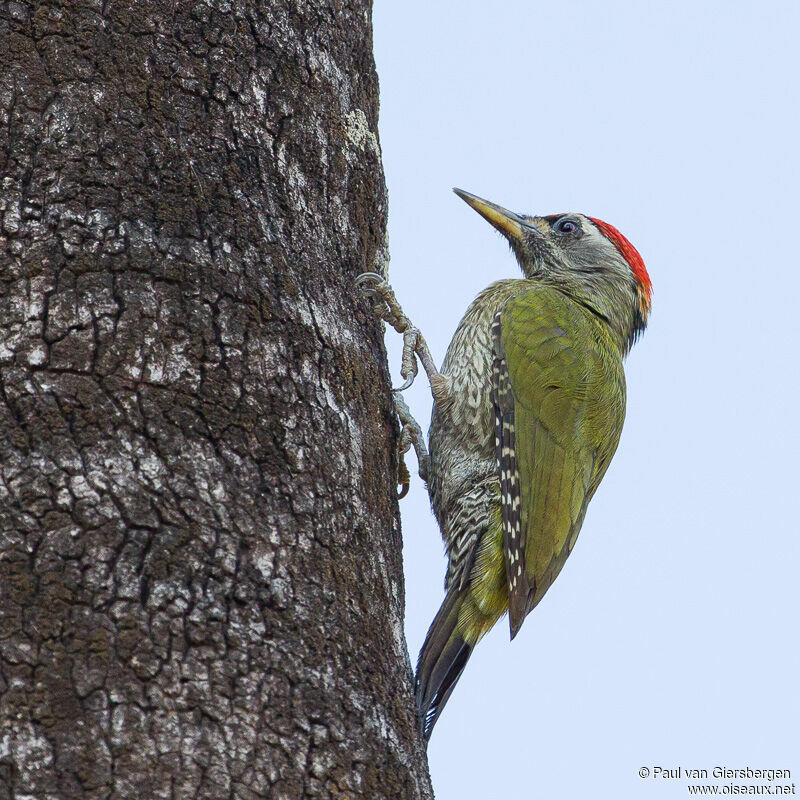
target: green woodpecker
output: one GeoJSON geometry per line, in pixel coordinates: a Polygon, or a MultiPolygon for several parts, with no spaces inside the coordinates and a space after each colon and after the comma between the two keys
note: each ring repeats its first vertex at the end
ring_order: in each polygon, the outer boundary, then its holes
{"type": "MultiPolygon", "coordinates": [[[[508,611],[512,640],[560,572],[575,543],[588,506],[616,450],[624,421],[626,397],[623,358],[647,324],[652,286],[640,254],[617,229],[602,221],[576,213],[540,217],[519,215],[461,190],[454,191],[508,239],[525,277],[495,282],[480,294],[462,317],[439,372],[421,335],[402,312],[388,284],[372,272],[359,277],[363,290],[376,299],[376,312],[404,334],[403,374],[408,387],[416,374],[416,353],[429,375],[434,398],[428,457],[421,442],[414,441],[447,551],[446,596],[430,628],[418,660],[416,691],[421,733],[427,740],[477,641],[508,611]]],[[[405,450],[418,427],[400,402],[405,450]]]]}

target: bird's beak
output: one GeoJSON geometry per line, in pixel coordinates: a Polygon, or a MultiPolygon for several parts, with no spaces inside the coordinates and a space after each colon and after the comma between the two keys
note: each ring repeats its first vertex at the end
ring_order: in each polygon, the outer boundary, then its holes
{"type": "Polygon", "coordinates": [[[500,206],[457,188],[452,190],[470,206],[480,214],[513,243],[521,239],[524,231],[537,230],[534,225],[523,217],[500,206]]]}

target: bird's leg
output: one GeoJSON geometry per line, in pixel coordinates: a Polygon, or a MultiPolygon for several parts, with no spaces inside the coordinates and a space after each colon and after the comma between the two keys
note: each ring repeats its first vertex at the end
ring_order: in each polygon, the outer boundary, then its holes
{"type": "Polygon", "coordinates": [[[419,330],[413,326],[402,310],[390,285],[379,274],[367,272],[357,277],[356,284],[362,293],[372,300],[374,313],[403,335],[403,349],[401,365],[401,375],[404,380],[403,385],[393,391],[396,412],[402,426],[398,444],[398,482],[401,486],[400,499],[408,493],[410,478],[403,456],[413,446],[417,457],[420,477],[427,483],[429,471],[429,458],[422,429],[411,413],[400,392],[411,386],[418,372],[417,355],[429,378],[435,402],[446,402],[449,397],[449,387],[446,379],[437,369],[427,345],[419,330]]]}
{"type": "Polygon", "coordinates": [[[399,392],[411,387],[418,372],[417,359],[418,356],[428,376],[434,400],[438,403],[447,403],[450,393],[447,379],[438,371],[429,349],[419,329],[414,326],[402,310],[390,285],[378,273],[366,272],[358,276],[356,283],[362,293],[372,299],[374,312],[403,336],[403,351],[401,363],[401,374],[405,383],[393,391],[399,392]]]}
{"type": "Polygon", "coordinates": [[[402,428],[398,444],[399,450],[399,478],[398,482],[402,487],[399,497],[404,497],[408,491],[410,480],[403,456],[413,445],[418,462],[420,477],[424,482],[428,483],[429,463],[429,457],[420,425],[411,414],[410,410],[399,391],[393,392],[396,411],[401,422],[402,428]]]}

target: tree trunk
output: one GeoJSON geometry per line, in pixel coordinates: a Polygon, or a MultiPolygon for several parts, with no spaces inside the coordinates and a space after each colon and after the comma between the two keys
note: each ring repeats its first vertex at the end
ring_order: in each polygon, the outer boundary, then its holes
{"type": "Polygon", "coordinates": [[[0,144],[4,161],[0,217],[0,798],[431,798],[424,751],[416,735],[407,652],[402,630],[403,598],[393,417],[379,327],[352,286],[359,272],[385,268],[386,199],[377,136],[378,89],[371,52],[370,0],[52,0],[34,3],[10,0],[0,10],[0,144]]]}

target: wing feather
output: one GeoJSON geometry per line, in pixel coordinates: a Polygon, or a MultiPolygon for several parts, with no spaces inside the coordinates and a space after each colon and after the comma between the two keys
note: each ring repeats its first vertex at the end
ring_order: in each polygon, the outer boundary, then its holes
{"type": "MultiPolygon", "coordinates": [[[[625,390],[621,356],[602,320],[554,288],[537,285],[508,300],[495,322],[495,360],[498,372],[495,409],[504,527],[508,516],[508,541],[512,548],[517,540],[510,535],[514,528],[513,508],[506,512],[506,500],[519,496],[520,553],[513,560],[524,564],[526,595],[523,602],[509,585],[511,633],[519,629],[526,614],[537,604],[558,574],[574,544],[588,504],[616,448],[624,419],[625,390]],[[511,425],[516,472],[521,476],[516,488],[504,485],[504,475],[510,468],[504,457],[506,426],[511,425]],[[506,379],[513,399],[509,402],[506,379]]],[[[507,550],[507,568],[512,576],[507,550]]]]}
{"type": "Polygon", "coordinates": [[[495,317],[492,327],[493,351],[492,378],[492,400],[495,424],[495,449],[500,479],[503,537],[509,604],[509,618],[512,640],[521,627],[530,590],[525,565],[525,546],[522,528],[521,490],[516,451],[515,418],[515,406],[508,365],[502,343],[501,313],[495,317]]]}

